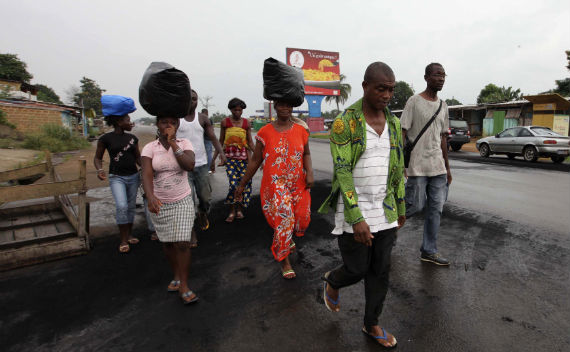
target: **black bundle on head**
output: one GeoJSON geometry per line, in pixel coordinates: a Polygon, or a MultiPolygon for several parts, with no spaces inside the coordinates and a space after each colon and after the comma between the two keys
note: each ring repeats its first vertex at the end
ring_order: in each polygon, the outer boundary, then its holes
{"type": "Polygon", "coordinates": [[[228,104],[228,109],[230,109],[230,110],[237,106],[239,106],[243,109],[247,108],[246,107],[246,103],[242,100],[238,98],[234,98],[230,100],[228,104]]]}
{"type": "Polygon", "coordinates": [[[152,62],[144,74],[139,89],[139,102],[150,115],[157,116],[171,116],[180,118],[188,114],[191,104],[191,89],[189,79],[185,73],[164,62],[152,62]]]}

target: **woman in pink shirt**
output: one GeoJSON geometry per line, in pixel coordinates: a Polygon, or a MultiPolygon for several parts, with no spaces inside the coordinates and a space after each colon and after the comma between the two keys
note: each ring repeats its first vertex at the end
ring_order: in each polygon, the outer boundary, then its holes
{"type": "Polygon", "coordinates": [[[158,238],[163,244],[164,251],[173,271],[173,279],[168,286],[168,292],[179,292],[184,304],[192,303],[198,301],[198,296],[188,288],[188,277],[191,258],[190,246],[194,215],[194,206],[186,172],[193,171],[195,160],[192,144],[186,139],[176,139],[176,132],[179,126],[179,119],[172,117],[159,117],[156,118],[159,135],[158,139],[145,145],[142,152],[143,185],[152,219],[158,238]]]}

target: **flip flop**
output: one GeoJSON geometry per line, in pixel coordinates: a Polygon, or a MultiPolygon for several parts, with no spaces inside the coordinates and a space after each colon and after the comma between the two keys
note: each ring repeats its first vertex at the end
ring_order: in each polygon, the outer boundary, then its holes
{"type": "Polygon", "coordinates": [[[296,274],[294,270],[293,269],[289,269],[291,270],[282,271],[282,274],[283,278],[290,280],[296,278],[296,274]]]}
{"type": "MultiPolygon", "coordinates": [[[[332,312],[335,313],[339,311],[341,309],[337,310],[335,310],[328,304],[339,305],[340,295],[340,291],[337,300],[333,300],[327,293],[327,288],[328,282],[324,280],[323,287],[323,297],[324,303],[327,309],[332,312]]],[[[326,279],[330,273],[331,272],[327,272],[326,274],[325,272],[324,278],[326,279]]]]}
{"type": "Polygon", "coordinates": [[[193,303],[198,301],[199,300],[198,296],[193,293],[193,291],[189,290],[181,295],[181,300],[182,298],[183,302],[185,305],[193,303]],[[195,296],[193,298],[189,298],[193,295],[195,296]]]}
{"type": "Polygon", "coordinates": [[[289,244],[290,253],[294,253],[296,250],[296,246],[295,242],[291,241],[290,246],[289,244]]]}
{"type": "Polygon", "coordinates": [[[375,336],[371,334],[367,331],[365,327],[362,327],[362,332],[374,340],[383,347],[387,349],[391,349],[396,347],[397,345],[397,341],[395,337],[394,338],[394,345],[390,346],[387,346],[380,343],[379,340],[383,340],[387,342],[388,342],[388,336],[384,328],[381,328],[383,335],[384,336],[375,336]]]}
{"type": "Polygon", "coordinates": [[[205,221],[205,223],[202,223],[201,228],[202,231],[205,231],[209,229],[210,224],[208,219],[206,216],[205,221]]]}
{"type": "Polygon", "coordinates": [[[130,244],[137,244],[139,243],[139,239],[134,237],[130,238],[126,241],[130,244]]]}
{"type": "Polygon", "coordinates": [[[232,223],[233,222],[236,215],[233,213],[232,213],[224,220],[228,223],[232,223]]]}
{"type": "Polygon", "coordinates": [[[180,284],[180,280],[172,280],[169,284],[167,288],[167,291],[170,292],[176,292],[179,290],[180,284]]]}
{"type": "Polygon", "coordinates": [[[244,215],[243,212],[239,211],[237,211],[236,214],[236,218],[239,219],[244,219],[244,215]]]}
{"type": "Polygon", "coordinates": [[[127,253],[130,251],[130,247],[129,244],[121,244],[119,247],[119,252],[122,253],[127,253]]]}

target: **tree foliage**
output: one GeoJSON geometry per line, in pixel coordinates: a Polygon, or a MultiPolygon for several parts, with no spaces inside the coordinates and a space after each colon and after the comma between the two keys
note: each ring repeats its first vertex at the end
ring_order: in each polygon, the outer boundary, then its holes
{"type": "Polygon", "coordinates": [[[512,101],[520,99],[522,96],[520,89],[513,90],[513,87],[504,88],[506,87],[498,87],[497,85],[490,83],[483,88],[477,98],[477,104],[488,103],[498,103],[512,101]]]}
{"type": "Polygon", "coordinates": [[[102,94],[105,90],[99,87],[99,86],[94,80],[84,77],[80,81],[80,91],[74,94],[73,101],[76,105],[80,106],[82,105],[86,109],[94,109],[98,115],[102,115],[102,111],[101,98],[102,94]]]}
{"type": "Polygon", "coordinates": [[[54,103],[59,104],[63,104],[63,103],[53,89],[45,85],[41,84],[36,84],[35,86],[37,87],[38,91],[37,96],[38,100],[46,102],[54,103]]]}
{"type": "Polygon", "coordinates": [[[462,105],[462,103],[453,97],[450,99],[445,99],[446,104],[449,106],[458,105],[462,105]]]}
{"type": "Polygon", "coordinates": [[[203,107],[204,108],[208,110],[215,105],[210,102],[213,98],[212,96],[207,95],[203,97],[200,97],[199,95],[199,100],[203,107]]]}
{"type": "Polygon", "coordinates": [[[0,54],[0,78],[4,79],[24,82],[29,83],[33,76],[32,74],[27,71],[27,64],[19,59],[16,54],[0,54]]]}
{"type": "Polygon", "coordinates": [[[325,119],[334,119],[341,111],[333,109],[333,110],[321,113],[321,117],[325,119]]]}
{"type": "Polygon", "coordinates": [[[214,123],[218,123],[220,122],[228,116],[222,113],[218,112],[217,112],[210,116],[210,117],[214,123]]]}
{"type": "Polygon", "coordinates": [[[405,105],[407,101],[414,93],[413,89],[407,82],[403,81],[397,81],[394,90],[394,94],[389,104],[390,109],[395,110],[399,110],[404,109],[405,105]]]}
{"type": "Polygon", "coordinates": [[[346,77],[344,74],[340,74],[340,79],[339,77],[340,83],[340,95],[336,96],[328,96],[324,99],[327,103],[334,102],[336,103],[337,109],[338,110],[340,110],[339,106],[340,104],[344,104],[348,99],[351,93],[351,89],[352,89],[351,85],[347,83],[342,83],[345,81],[346,77]]]}
{"type": "Polygon", "coordinates": [[[137,123],[143,125],[151,126],[156,124],[156,118],[154,117],[143,117],[136,120],[137,123]]]}
{"type": "Polygon", "coordinates": [[[557,93],[565,97],[566,97],[570,96],[570,78],[564,78],[566,79],[559,80],[555,80],[555,83],[557,87],[552,91],[555,93],[557,93]]]}

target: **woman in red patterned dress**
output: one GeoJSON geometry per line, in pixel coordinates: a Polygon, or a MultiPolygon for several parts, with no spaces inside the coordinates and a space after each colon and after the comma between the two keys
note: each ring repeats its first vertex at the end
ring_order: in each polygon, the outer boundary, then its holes
{"type": "Polygon", "coordinates": [[[313,186],[314,178],[308,140],[309,135],[306,129],[292,121],[292,105],[277,101],[274,106],[277,113],[277,120],[261,128],[255,137],[256,143],[252,160],[249,165],[235,192],[235,199],[241,199],[244,188],[264,161],[263,175],[260,192],[262,207],[265,216],[269,224],[274,230],[273,242],[271,248],[273,254],[276,260],[280,262],[282,275],[285,279],[293,279],[296,275],[289,260],[289,255],[295,247],[292,236],[302,237],[310,222],[310,195],[309,188],[313,186]]]}

